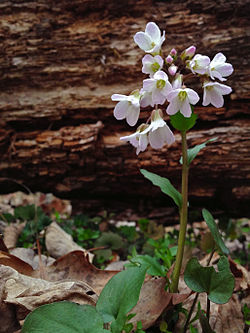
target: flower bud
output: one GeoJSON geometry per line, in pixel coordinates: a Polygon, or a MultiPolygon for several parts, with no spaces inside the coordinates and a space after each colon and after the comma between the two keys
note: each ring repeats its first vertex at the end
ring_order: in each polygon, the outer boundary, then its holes
{"type": "Polygon", "coordinates": [[[173,48],[172,50],[171,48],[170,55],[172,56],[176,56],[177,54],[177,52],[175,48],[173,48]]]}
{"type": "Polygon", "coordinates": [[[182,52],[181,57],[183,59],[187,58],[190,59],[193,57],[196,51],[196,47],[192,45],[182,52]]]}
{"type": "Polygon", "coordinates": [[[168,71],[170,75],[174,76],[176,74],[178,67],[173,64],[169,67],[168,71]]]}
{"type": "Polygon", "coordinates": [[[171,55],[170,54],[166,57],[165,61],[166,59],[166,63],[171,64],[173,61],[173,59],[171,55]]]}

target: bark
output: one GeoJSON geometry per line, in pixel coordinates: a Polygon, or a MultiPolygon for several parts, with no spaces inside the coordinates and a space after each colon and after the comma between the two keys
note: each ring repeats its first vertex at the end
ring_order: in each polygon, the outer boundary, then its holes
{"type": "MultiPolygon", "coordinates": [[[[135,46],[132,37],[137,31],[144,30],[147,21],[155,21],[166,34],[165,51],[175,47],[180,51],[193,44],[199,53],[212,57],[218,52],[223,52],[234,66],[235,72],[226,83],[233,87],[233,93],[225,98],[225,106],[219,109],[197,106],[199,119],[195,127],[188,135],[189,146],[201,143],[210,138],[217,137],[216,141],[203,150],[193,162],[190,173],[190,193],[193,206],[202,207],[205,203],[216,209],[240,216],[247,213],[250,194],[249,171],[249,113],[248,109],[249,93],[249,19],[250,1],[204,1],[192,0],[183,2],[142,0],[138,1],[98,1],[72,0],[53,1],[3,0],[0,4],[0,38],[1,42],[0,59],[0,151],[2,156],[0,164],[1,193],[17,189],[6,177],[19,181],[35,191],[52,192],[57,195],[80,200],[85,209],[132,207],[143,215],[154,208],[164,206],[169,207],[173,204],[140,175],[139,169],[143,168],[168,177],[178,188],[180,183],[180,136],[176,135],[176,144],[159,151],[149,149],[137,157],[133,148],[121,142],[118,138],[134,131],[123,122],[114,120],[112,112],[114,104],[109,97],[114,93],[127,94],[141,86],[144,76],[141,72],[141,59],[144,53],[135,46]]],[[[149,109],[141,113],[140,120],[146,120],[149,115],[149,109]]],[[[157,208],[156,216],[162,212],[157,208]]]]}

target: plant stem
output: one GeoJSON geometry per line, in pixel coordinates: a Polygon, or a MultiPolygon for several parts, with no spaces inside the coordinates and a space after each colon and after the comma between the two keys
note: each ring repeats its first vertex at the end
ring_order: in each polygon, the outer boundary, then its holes
{"type": "Polygon", "coordinates": [[[180,273],[182,262],[184,250],[186,234],[187,223],[188,207],[188,163],[187,146],[186,131],[181,132],[182,140],[182,197],[182,205],[180,211],[180,228],[178,242],[178,248],[177,252],[176,261],[173,272],[172,277],[172,281],[170,287],[170,291],[175,293],[178,292],[178,286],[180,273]]]}
{"type": "Polygon", "coordinates": [[[208,295],[207,298],[207,309],[206,313],[208,322],[209,322],[210,314],[210,300],[208,299],[208,295]]]}

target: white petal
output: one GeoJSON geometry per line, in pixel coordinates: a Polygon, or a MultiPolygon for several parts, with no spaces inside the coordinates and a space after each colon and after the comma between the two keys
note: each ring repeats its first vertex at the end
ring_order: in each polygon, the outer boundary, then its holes
{"type": "Polygon", "coordinates": [[[137,32],[134,37],[134,40],[137,45],[142,49],[145,51],[150,49],[152,48],[151,41],[148,35],[147,35],[143,32],[137,32]]]}
{"type": "Polygon", "coordinates": [[[164,61],[160,55],[156,55],[154,58],[156,61],[157,62],[159,63],[160,67],[162,67],[164,63],[164,61]]]}
{"type": "Polygon", "coordinates": [[[139,117],[140,109],[141,108],[136,108],[131,105],[128,109],[126,118],[127,122],[130,126],[134,126],[137,122],[139,117]]]}
{"type": "Polygon", "coordinates": [[[176,97],[176,98],[172,100],[168,106],[166,112],[168,113],[166,114],[172,115],[177,113],[180,109],[180,105],[178,97],[176,97]]]}
{"type": "Polygon", "coordinates": [[[226,59],[226,58],[222,53],[218,53],[214,56],[213,61],[212,59],[210,66],[211,64],[211,68],[215,67],[219,64],[225,63],[226,59]]]}
{"type": "Polygon", "coordinates": [[[160,104],[160,105],[164,104],[166,100],[166,96],[163,95],[161,91],[162,90],[154,89],[152,92],[152,100],[155,106],[155,104],[160,104]]]}
{"type": "Polygon", "coordinates": [[[146,135],[139,135],[139,141],[140,151],[145,151],[147,147],[148,143],[148,136],[146,135]]]}
{"type": "Polygon", "coordinates": [[[145,33],[149,35],[152,41],[156,44],[158,44],[160,41],[161,36],[161,32],[158,26],[153,22],[149,22],[146,26],[146,28],[145,33]]]}
{"type": "Polygon", "coordinates": [[[185,117],[189,118],[191,116],[192,112],[192,111],[191,107],[187,98],[182,102],[182,103],[180,107],[180,111],[183,115],[185,117]]]}
{"type": "Polygon", "coordinates": [[[187,93],[189,101],[192,105],[195,105],[199,100],[200,99],[198,94],[193,90],[189,88],[185,88],[187,89],[184,89],[187,93]]]}
{"type": "Polygon", "coordinates": [[[145,95],[144,93],[140,101],[141,108],[142,107],[146,107],[150,105],[153,107],[154,105],[152,99],[152,93],[147,93],[146,91],[145,95]]]}
{"type": "Polygon", "coordinates": [[[154,62],[154,57],[152,55],[148,54],[146,54],[142,59],[142,63],[146,63],[146,62],[151,64],[152,63],[154,62]]]}
{"type": "Polygon", "coordinates": [[[216,67],[217,71],[220,72],[221,75],[226,77],[232,74],[233,72],[233,67],[230,63],[226,63],[222,65],[216,67]]]}
{"type": "Polygon", "coordinates": [[[224,100],[221,94],[215,89],[211,89],[209,92],[211,101],[211,104],[215,106],[217,108],[219,108],[223,106],[224,102],[224,100]]]}
{"type": "Polygon", "coordinates": [[[156,80],[154,79],[146,79],[144,80],[143,81],[143,90],[146,91],[151,92],[154,88],[156,84],[156,80]]]}
{"type": "Polygon", "coordinates": [[[164,144],[164,136],[162,135],[161,128],[156,131],[152,132],[149,133],[149,142],[152,148],[156,149],[160,149],[164,144]]]}
{"type": "Polygon", "coordinates": [[[202,105],[205,106],[209,105],[211,102],[211,100],[209,92],[206,88],[204,88],[203,93],[203,100],[202,105]]]}
{"type": "Polygon", "coordinates": [[[123,101],[128,100],[128,96],[119,94],[113,94],[111,97],[112,101],[123,101]]]}
{"type": "Polygon", "coordinates": [[[159,80],[161,79],[165,81],[168,81],[168,77],[166,73],[165,72],[160,70],[161,71],[157,71],[154,75],[154,79],[159,80]]]}
{"type": "Polygon", "coordinates": [[[167,95],[167,97],[166,95],[168,101],[170,102],[177,97],[179,93],[182,89],[174,89],[170,91],[167,95]]]}
{"type": "Polygon", "coordinates": [[[172,87],[169,81],[166,81],[165,87],[162,89],[162,94],[167,97],[170,92],[172,91],[172,87]]]}
{"type": "Polygon", "coordinates": [[[225,95],[230,94],[232,92],[232,88],[226,85],[218,83],[216,83],[214,87],[214,89],[220,93],[220,94],[225,95]]]}
{"type": "Polygon", "coordinates": [[[126,101],[122,101],[118,103],[115,107],[114,111],[114,115],[117,120],[121,120],[125,118],[127,114],[127,111],[129,107],[129,103],[126,101]]]}

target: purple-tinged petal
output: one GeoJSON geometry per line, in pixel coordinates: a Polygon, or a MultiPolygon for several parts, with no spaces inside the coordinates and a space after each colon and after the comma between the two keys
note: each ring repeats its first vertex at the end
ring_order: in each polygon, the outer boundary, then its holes
{"type": "Polygon", "coordinates": [[[152,93],[150,92],[145,92],[142,97],[140,101],[140,106],[142,107],[146,107],[150,105],[153,107],[154,105],[152,99],[152,93]]]}
{"type": "Polygon", "coordinates": [[[167,95],[167,97],[166,95],[168,101],[170,102],[177,97],[179,93],[182,89],[174,89],[170,91],[167,95]]]}
{"type": "Polygon", "coordinates": [[[180,103],[178,97],[176,97],[176,98],[172,100],[168,106],[166,112],[168,113],[166,114],[172,115],[176,114],[180,109],[180,103]]]}
{"type": "Polygon", "coordinates": [[[162,94],[161,90],[155,89],[152,92],[152,99],[154,106],[155,104],[159,104],[161,105],[165,103],[166,99],[166,97],[162,94]]]}
{"type": "Polygon", "coordinates": [[[161,36],[161,32],[158,26],[153,22],[149,22],[146,26],[145,33],[150,36],[151,40],[156,44],[158,44],[160,40],[161,36]]]}
{"type": "Polygon", "coordinates": [[[203,93],[203,100],[202,105],[205,106],[209,105],[211,103],[211,99],[209,93],[206,88],[204,88],[203,93]]]}
{"type": "Polygon", "coordinates": [[[159,80],[161,80],[168,81],[168,77],[166,73],[165,72],[160,70],[161,71],[157,71],[154,75],[154,79],[159,80]]]}
{"type": "Polygon", "coordinates": [[[134,40],[137,45],[142,49],[145,51],[146,51],[152,48],[151,41],[148,35],[143,32],[137,32],[134,37],[134,40]]]}
{"type": "Polygon", "coordinates": [[[114,111],[114,115],[117,120],[121,120],[125,118],[126,118],[127,112],[129,105],[130,104],[126,101],[122,101],[118,103],[117,104],[115,107],[114,111]]]}
{"type": "Polygon", "coordinates": [[[224,100],[221,94],[215,89],[211,89],[209,92],[211,101],[211,104],[217,108],[219,108],[223,106],[224,102],[224,100]]]}
{"type": "Polygon", "coordinates": [[[199,100],[200,99],[198,94],[193,90],[189,88],[185,88],[187,89],[184,89],[187,93],[188,98],[189,102],[193,105],[195,105],[199,100]]]}
{"type": "Polygon", "coordinates": [[[156,83],[155,79],[147,79],[143,80],[143,90],[146,91],[151,92],[154,88],[156,83]]]}
{"type": "Polygon", "coordinates": [[[140,109],[138,108],[136,108],[131,105],[128,109],[127,113],[127,117],[126,118],[127,122],[130,126],[134,126],[137,122],[139,117],[140,109]]]}
{"type": "Polygon", "coordinates": [[[192,111],[191,107],[187,98],[181,103],[180,110],[180,111],[183,115],[185,117],[189,118],[191,116],[192,112],[192,111]]]}
{"type": "Polygon", "coordinates": [[[111,97],[112,101],[124,101],[128,99],[128,96],[120,94],[113,94],[111,97]]]}

